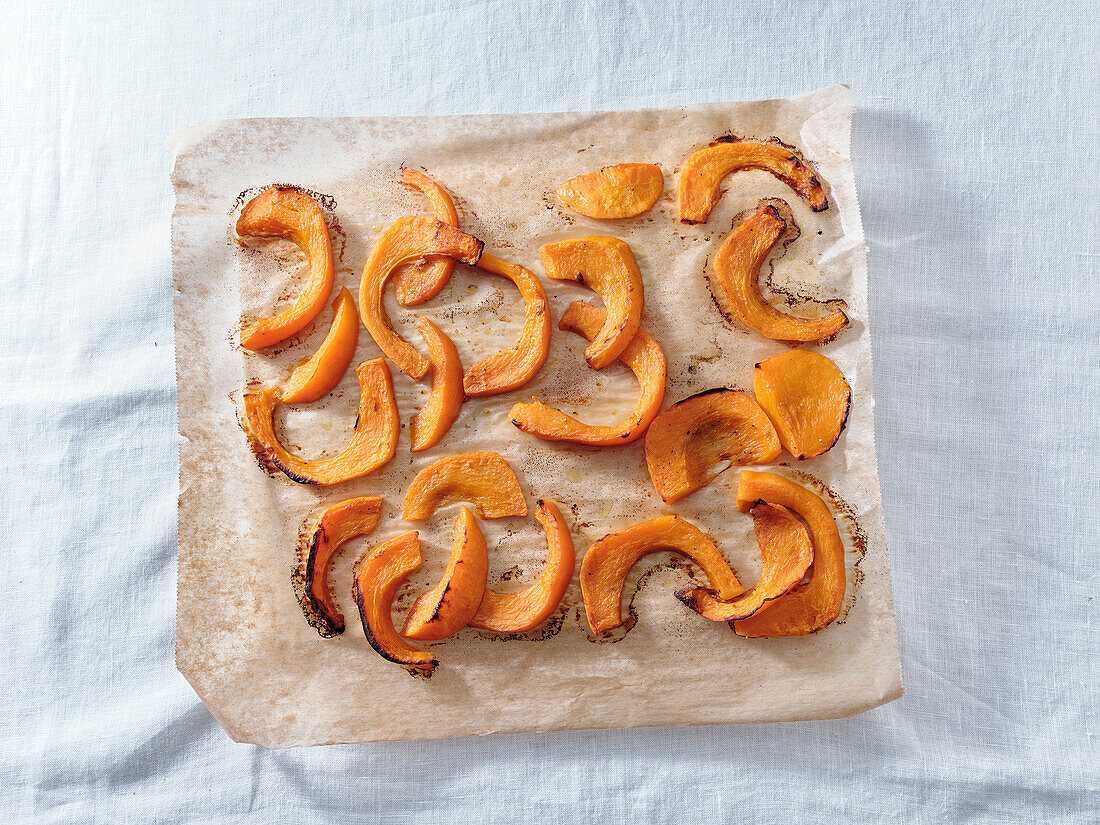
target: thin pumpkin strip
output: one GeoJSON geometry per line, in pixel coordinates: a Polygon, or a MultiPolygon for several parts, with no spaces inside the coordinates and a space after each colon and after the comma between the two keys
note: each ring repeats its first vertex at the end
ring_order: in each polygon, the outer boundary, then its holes
{"type": "Polygon", "coordinates": [[[664,176],[659,166],[645,163],[622,163],[572,178],[557,189],[558,198],[572,210],[588,217],[604,220],[632,218],[645,213],[656,203],[664,188],[664,176]]]}
{"type": "Polygon", "coordinates": [[[342,288],[333,304],[334,318],[328,334],[317,351],[295,368],[283,389],[283,402],[292,404],[316,401],[328,394],[340,381],[353,359],[357,345],[360,325],[354,299],[346,288],[342,288]]]}
{"type": "Polygon", "coordinates": [[[429,652],[409,645],[397,632],[392,619],[392,606],[397,590],[408,574],[419,568],[421,561],[418,536],[416,532],[408,532],[381,545],[363,557],[359,563],[359,571],[355,581],[355,596],[366,639],[384,659],[403,665],[413,674],[429,677],[439,663],[429,652]]]}
{"type": "Polygon", "coordinates": [[[773,340],[801,342],[816,341],[834,334],[848,325],[848,319],[844,312],[838,309],[826,316],[815,319],[800,318],[781,311],[767,302],[759,291],[759,269],[786,229],[786,223],[772,205],[759,208],[731,232],[720,247],[714,259],[714,272],[727,302],[745,325],[773,340]]]}
{"type": "MultiPolygon", "coordinates": [[[[454,259],[447,257],[435,257],[422,260],[409,261],[395,267],[392,277],[398,303],[406,307],[419,305],[435,297],[447,283],[453,273],[454,259]]],[[[458,214],[451,195],[431,178],[419,170],[406,167],[401,170],[403,182],[418,189],[427,197],[436,219],[457,228],[459,224],[458,214]]]]}
{"type": "Polygon", "coordinates": [[[419,329],[428,346],[432,368],[432,383],[429,398],[423,409],[412,416],[410,423],[411,448],[413,452],[423,451],[438,443],[459,415],[464,398],[462,383],[463,370],[458,351],[450,338],[428,319],[422,316],[419,320],[419,329]]]}
{"type": "Polygon", "coordinates": [[[606,313],[602,328],[594,335],[588,336],[591,342],[585,351],[586,362],[594,369],[602,369],[619,358],[639,329],[644,298],[644,290],[640,271],[629,245],[616,238],[601,236],[585,236],[544,245],[539,251],[547,275],[550,279],[575,281],[596,292],[605,303],[606,313]]]}
{"type": "Polygon", "coordinates": [[[427,372],[431,364],[410,343],[399,336],[393,329],[383,304],[383,290],[395,267],[402,262],[431,255],[445,255],[472,265],[477,263],[483,245],[478,239],[453,227],[433,219],[411,216],[406,216],[399,219],[383,233],[377,242],[364,269],[359,294],[360,314],[364,324],[384,354],[407,375],[419,381],[427,372]]]}
{"type": "Polygon", "coordinates": [[[463,381],[464,393],[470,397],[482,397],[512,391],[528,383],[544,365],[549,352],[551,331],[549,306],[544,289],[535,274],[520,265],[504,261],[484,251],[478,262],[478,268],[510,280],[518,287],[525,304],[525,318],[518,340],[512,347],[481,359],[467,369],[463,381]]]}
{"type": "Polygon", "coordinates": [[[767,358],[754,366],[753,389],[761,406],[773,423],[784,448],[799,460],[824,454],[835,445],[847,420],[851,402],[851,389],[843,374],[829,358],[818,353],[801,350],[789,350],[767,358]]]}
{"type": "Polygon", "coordinates": [[[802,160],[795,151],[785,146],[730,138],[716,142],[693,153],[685,163],[678,182],[678,205],[681,223],[690,224],[704,223],[722,195],[721,184],[729,174],[746,169],[757,169],[767,171],[793,189],[816,213],[828,209],[828,201],[823,189],[811,166],[802,160]]]}
{"type": "Polygon", "coordinates": [[[241,237],[281,238],[296,244],[307,257],[310,277],[293,305],[279,314],[261,319],[247,325],[241,332],[240,343],[244,349],[257,350],[278,344],[302,330],[318,315],[330,296],[334,279],[334,265],[328,228],[320,207],[310,195],[298,189],[286,187],[275,187],[264,190],[246,203],[236,223],[236,234],[241,237]]]}
{"type": "Polygon", "coordinates": [[[407,522],[428,519],[439,507],[454,501],[464,500],[473,504],[475,515],[487,519],[528,515],[528,509],[519,481],[512,469],[498,453],[485,451],[474,451],[441,458],[417,473],[407,490],[404,504],[403,517],[407,522]]]}
{"type": "Polygon", "coordinates": [[[342,546],[351,539],[373,533],[379,522],[383,499],[375,495],[348,499],[328,507],[313,523],[307,531],[308,551],[304,563],[304,587],[305,599],[302,606],[307,618],[323,637],[343,633],[345,626],[344,617],[333,600],[329,585],[329,572],[330,562],[342,546]]]}
{"type": "Polygon", "coordinates": [[[469,508],[464,506],[453,527],[453,547],[447,569],[437,585],[417,598],[407,616],[402,632],[403,636],[420,641],[435,641],[448,638],[467,626],[478,610],[485,592],[488,569],[487,547],[483,534],[469,508]]]}
{"type": "Polygon", "coordinates": [[[368,475],[387,463],[395,453],[400,424],[390,371],[384,360],[379,358],[363,362],[356,368],[361,394],[357,419],[351,441],[343,451],[329,458],[311,460],[292,454],[280,442],[274,430],[274,413],[281,400],[281,390],[276,387],[245,394],[243,400],[245,415],[243,423],[252,448],[262,466],[271,473],[279,471],[295,482],[306,484],[331,485],[368,475]]]}
{"type": "Polygon", "coordinates": [[[776,474],[743,470],[741,474],[736,496],[737,507],[742,512],[748,512],[760,501],[783,506],[797,514],[808,527],[813,545],[814,555],[810,581],[778,599],[768,603],[751,616],[733,623],[734,633],[746,637],[774,637],[807,635],[819,631],[837,618],[842,607],[846,585],[843,544],[834,518],[825,501],[808,489],[776,474]]]}
{"type": "Polygon", "coordinates": [[[759,501],[751,510],[757,542],[762,554],[762,573],[758,582],[750,589],[731,600],[721,600],[713,591],[703,588],[689,588],[675,593],[679,600],[706,618],[715,621],[731,622],[752,616],[768,603],[785,595],[798,586],[814,559],[813,546],[808,532],[799,519],[788,508],[759,501]]]}
{"type": "Polygon", "coordinates": [[[737,465],[771,463],[781,452],[779,437],[763,409],[746,393],[722,388],[706,391],[681,401],[655,418],[646,432],[645,451],[648,470],[655,487],[664,502],[674,503],[705,487],[730,465],[715,473],[710,471],[718,462],[727,461],[737,465]]]}
{"type": "Polygon", "coordinates": [[[546,533],[548,551],[547,563],[539,579],[524,590],[508,593],[486,589],[479,609],[469,623],[473,627],[504,633],[522,633],[537,627],[553,613],[567,590],[575,569],[575,550],[569,528],[555,502],[548,500],[538,500],[534,514],[546,533]]]}
{"type": "Polygon", "coordinates": [[[626,578],[631,568],[646,554],[669,550],[686,555],[701,567],[711,585],[723,598],[731,598],[743,591],[737,577],[713,543],[695,526],[676,516],[669,515],[647,521],[608,535],[593,544],[583,556],[580,571],[580,584],[587,617],[593,634],[600,635],[623,625],[621,604],[626,578]]]}
{"type": "MultiPolygon", "coordinates": [[[[666,373],[666,359],[658,343],[643,330],[639,330],[619,359],[637,376],[641,389],[633,412],[623,424],[616,426],[598,426],[585,424],[573,417],[537,401],[515,404],[510,411],[511,422],[521,430],[546,440],[571,442],[593,446],[617,446],[630,443],[642,436],[659,411],[664,396],[666,373]]],[[[591,340],[604,325],[605,312],[582,302],[573,302],[563,315],[558,328],[573,331],[591,340]]]]}

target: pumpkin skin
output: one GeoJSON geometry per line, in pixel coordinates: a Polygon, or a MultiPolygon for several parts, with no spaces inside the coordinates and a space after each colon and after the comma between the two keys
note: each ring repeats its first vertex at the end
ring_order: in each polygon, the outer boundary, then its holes
{"type": "Polygon", "coordinates": [[[351,364],[358,341],[360,323],[353,298],[347,288],[342,288],[333,304],[334,316],[330,331],[317,351],[294,369],[283,390],[282,402],[292,404],[314,402],[325,396],[335,388],[351,364]]]}
{"type": "Polygon", "coordinates": [[[711,483],[720,473],[711,473],[710,468],[720,461],[729,460],[738,465],[771,463],[781,454],[780,440],[763,409],[747,393],[726,389],[717,389],[703,392],[679,402],[656,418],[648,428],[645,441],[646,461],[654,486],[664,502],[675,503],[711,483]]]}
{"type": "Polygon", "coordinates": [[[451,339],[428,319],[422,316],[419,320],[419,329],[428,346],[432,368],[432,385],[428,401],[420,411],[412,416],[410,423],[411,451],[416,452],[428,449],[439,442],[459,415],[465,397],[462,388],[463,369],[457,350],[451,339]]]}
{"type": "Polygon", "coordinates": [[[320,207],[311,195],[300,190],[288,187],[274,187],[262,191],[245,204],[236,223],[236,232],[239,237],[281,238],[297,245],[307,257],[310,277],[293,305],[281,313],[255,321],[244,327],[240,337],[240,345],[247,350],[258,350],[278,344],[301,331],[320,313],[330,296],[334,280],[334,265],[328,228],[320,207]]]}
{"type": "Polygon", "coordinates": [[[851,403],[851,389],[843,375],[830,359],[818,353],[801,350],[789,350],[765,359],[754,366],[753,390],[761,406],[773,423],[784,448],[797,459],[816,457],[830,450],[838,440],[848,417],[851,403]]]}
{"type": "Polygon", "coordinates": [[[750,589],[729,601],[719,599],[713,591],[702,588],[690,588],[676,592],[677,599],[711,621],[728,622],[748,618],[772,601],[781,598],[799,585],[814,560],[813,546],[808,532],[799,519],[787,508],[758,501],[751,511],[757,543],[761,551],[763,565],[760,580],[750,589]]]}
{"type": "MultiPolygon", "coordinates": [[[[398,303],[406,307],[419,305],[435,297],[449,281],[454,269],[454,258],[436,257],[404,262],[395,267],[392,277],[398,303]]],[[[402,169],[402,181],[423,193],[430,203],[435,218],[439,221],[457,228],[459,224],[458,214],[451,195],[431,178],[419,170],[407,167],[402,169]]]]}
{"type": "Polygon", "coordinates": [[[700,530],[681,518],[669,515],[650,520],[606,536],[593,544],[583,556],[580,572],[580,583],[586,612],[593,634],[598,636],[623,625],[621,610],[622,595],[627,575],[637,561],[648,554],[669,549],[686,555],[701,567],[712,587],[724,598],[730,598],[744,591],[735,574],[716,547],[700,530]]]}
{"type": "Polygon", "coordinates": [[[775,144],[727,139],[715,142],[693,153],[682,168],[678,183],[678,205],[681,222],[687,224],[705,223],[721,196],[721,184],[728,175],[744,169],[760,169],[768,172],[791,187],[816,213],[828,209],[828,201],[824,191],[812,168],[788,147],[775,144]]]}
{"type": "Polygon", "coordinates": [[[448,456],[440,459],[418,472],[406,491],[402,518],[408,521],[420,521],[431,517],[439,506],[455,501],[461,500],[473,503],[476,517],[488,519],[528,515],[528,509],[519,481],[512,469],[499,454],[486,451],[475,451],[448,456]]]}
{"type": "Polygon", "coordinates": [[[786,223],[773,206],[767,205],[755,211],[732,231],[723,242],[714,258],[713,271],[727,302],[745,325],[772,340],[799,342],[815,341],[834,335],[849,324],[844,312],[838,309],[826,316],[815,319],[800,318],[777,309],[765,300],[759,289],[759,272],[761,266],[786,230],[786,223]]]}
{"type": "Polygon", "coordinates": [[[359,563],[359,571],[355,580],[355,596],[365,635],[370,644],[383,658],[402,665],[414,675],[429,677],[440,662],[428,652],[410,645],[397,633],[391,615],[393,600],[397,590],[408,574],[419,568],[421,561],[418,533],[408,532],[385,543],[363,556],[359,563]]]}
{"type": "Polygon", "coordinates": [[[558,188],[557,194],[562,203],[574,211],[591,218],[603,220],[623,219],[637,217],[652,208],[664,189],[664,176],[659,166],[645,163],[622,163],[572,178],[558,188]]]}

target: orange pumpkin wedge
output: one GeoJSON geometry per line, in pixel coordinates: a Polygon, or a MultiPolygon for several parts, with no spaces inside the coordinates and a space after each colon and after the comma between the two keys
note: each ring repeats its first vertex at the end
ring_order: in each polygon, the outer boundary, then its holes
{"type": "Polygon", "coordinates": [[[464,506],[453,527],[453,547],[448,566],[440,582],[433,588],[417,597],[406,619],[401,635],[419,641],[435,641],[448,638],[467,626],[478,610],[485,592],[488,569],[487,546],[483,535],[470,509],[464,506]]]}
{"type": "Polygon", "coordinates": [[[290,453],[279,441],[274,429],[274,412],[281,400],[281,390],[276,387],[245,394],[243,399],[245,415],[244,424],[252,448],[262,466],[269,472],[279,471],[295,482],[306,484],[331,485],[368,475],[387,463],[395,453],[400,424],[391,375],[384,360],[379,358],[363,362],[356,368],[361,394],[357,419],[350,444],[338,454],[326,459],[309,460],[290,453]]]}
{"type": "Polygon", "coordinates": [[[385,659],[403,665],[413,674],[428,677],[440,663],[430,653],[409,645],[397,632],[392,619],[392,603],[397,590],[408,574],[419,568],[421,561],[418,536],[416,532],[408,532],[379,546],[360,560],[358,574],[355,580],[355,596],[365,635],[371,646],[385,659]]]}
{"type": "MultiPolygon", "coordinates": [[[[537,401],[514,404],[510,411],[511,422],[521,430],[546,440],[571,442],[593,446],[617,446],[630,443],[642,436],[659,411],[664,396],[666,373],[666,359],[658,343],[643,330],[639,330],[619,359],[635,374],[642,388],[632,414],[623,424],[616,426],[598,426],[585,424],[573,417],[537,401]]],[[[582,302],[573,302],[559,321],[559,328],[574,331],[590,340],[602,327],[605,315],[603,311],[582,302]]]]}
{"type": "Polygon", "coordinates": [[[419,321],[419,329],[428,346],[432,367],[432,385],[428,400],[422,410],[412,416],[410,423],[411,448],[413,452],[423,451],[438,443],[458,416],[464,399],[462,384],[463,371],[458,352],[451,339],[428,319],[422,316],[419,321]]]}
{"type": "Polygon", "coordinates": [[[754,367],[753,389],[760,404],[773,423],[784,448],[799,460],[827,453],[838,440],[850,410],[851,390],[842,373],[829,358],[818,353],[799,350],[788,350],[763,360],[754,367]]]}
{"type": "Polygon", "coordinates": [[[547,275],[550,279],[575,281],[595,291],[605,303],[606,313],[602,328],[594,335],[586,335],[591,341],[585,352],[587,364],[594,369],[602,369],[619,358],[639,329],[644,296],[641,273],[629,245],[615,237],[585,236],[544,245],[539,251],[547,275]]]}
{"type": "Polygon", "coordinates": [[[559,199],[572,210],[588,217],[604,220],[632,218],[645,213],[656,203],[664,188],[664,176],[659,166],[645,163],[625,163],[606,167],[594,172],[575,177],[560,186],[557,191],[559,199]]]}
{"type": "Polygon", "coordinates": [[[745,325],[773,340],[801,342],[816,341],[834,334],[848,325],[848,317],[839,309],[824,317],[813,319],[796,317],[774,307],[765,300],[759,289],[759,272],[761,266],[786,229],[786,224],[774,207],[769,205],[757,210],[730,233],[719,249],[714,259],[714,272],[727,302],[745,325]]]}
{"type": "Polygon", "coordinates": [[[517,477],[512,469],[498,453],[484,451],[474,451],[441,458],[419,472],[407,488],[404,504],[403,517],[407,522],[428,519],[439,507],[454,501],[462,500],[474,503],[474,511],[479,518],[489,519],[528,515],[527,505],[517,477]]]}
{"type": "MultiPolygon", "coordinates": [[[[437,295],[450,279],[454,266],[454,259],[447,257],[439,257],[405,262],[397,266],[392,276],[398,303],[404,306],[414,306],[424,303],[437,295]]],[[[419,190],[427,197],[436,219],[451,226],[459,227],[458,214],[450,194],[431,178],[419,170],[407,167],[402,169],[402,181],[419,190]]]]}
{"type": "Polygon", "coordinates": [[[314,402],[325,396],[337,385],[349,366],[354,356],[359,334],[359,320],[354,300],[347,288],[342,288],[333,305],[334,317],[328,334],[318,350],[295,368],[283,389],[282,402],[291,404],[314,402]]]}
{"type": "Polygon", "coordinates": [[[771,463],[781,452],[780,442],[772,423],[758,404],[747,393],[726,389],[711,389],[680,401],[655,419],[646,432],[645,453],[649,474],[663,502],[674,503],[708,485],[730,465],[713,474],[710,469],[720,462],[729,461],[738,465],[771,463]]]}
{"type": "Polygon", "coordinates": [[[328,228],[318,203],[306,192],[291,187],[275,187],[264,190],[246,203],[236,223],[236,234],[241,237],[281,238],[292,242],[300,248],[306,256],[309,267],[309,278],[293,305],[280,314],[258,320],[246,326],[241,333],[240,344],[244,349],[257,350],[275,345],[298,333],[318,315],[330,296],[334,279],[334,265],[328,228]]]}
{"type": "Polygon", "coordinates": [[[773,637],[808,635],[825,627],[837,618],[842,607],[846,585],[843,544],[834,518],[825,501],[808,489],[776,474],[745,470],[741,472],[737,493],[737,507],[742,512],[748,512],[760,501],[785,507],[797,514],[809,529],[814,551],[810,581],[765,606],[748,618],[735,621],[733,625],[736,634],[746,637],[773,637]]]}
{"type": "Polygon", "coordinates": [[[364,269],[359,294],[360,314],[364,324],[384,354],[400,369],[414,379],[420,379],[427,373],[430,363],[410,343],[399,336],[393,329],[383,304],[383,290],[395,267],[406,261],[432,255],[446,255],[468,264],[476,264],[482,249],[481,241],[453,227],[433,219],[411,216],[406,216],[399,219],[383,233],[377,242],[364,269]]]}
{"type": "Polygon", "coordinates": [[[335,604],[330,591],[328,578],[330,562],[342,546],[351,539],[372,533],[379,523],[382,499],[373,495],[344,500],[329,507],[313,523],[308,532],[308,552],[305,559],[304,584],[305,599],[302,606],[308,620],[323,637],[341,634],[345,628],[344,617],[335,604]]]}
{"type": "Polygon", "coordinates": [[[788,185],[817,213],[828,208],[828,201],[823,189],[812,168],[791,149],[781,145],[728,138],[716,142],[693,153],[682,168],[678,184],[678,203],[680,222],[688,224],[704,223],[721,196],[721,183],[729,174],[746,169],[765,170],[788,185]]]}
{"type": "Polygon", "coordinates": [[[604,537],[592,545],[583,557],[580,570],[580,584],[587,617],[594,634],[601,635],[624,624],[621,612],[622,595],[627,575],[636,562],[647,554],[669,549],[686,555],[698,564],[706,575],[711,586],[724,598],[731,598],[743,591],[737,577],[713,543],[695,526],[676,516],[669,515],[650,520],[604,537]]]}
{"type": "Polygon", "coordinates": [[[512,391],[529,382],[542,367],[549,353],[551,331],[549,307],[544,289],[535,274],[519,265],[502,260],[484,252],[477,264],[480,269],[509,279],[517,286],[525,303],[525,319],[519,338],[512,347],[481,359],[467,369],[463,381],[464,393],[470,397],[482,397],[512,391]]]}
{"type": "Polygon", "coordinates": [[[527,588],[519,592],[505,593],[487,589],[477,612],[469,624],[474,627],[505,633],[522,633],[537,627],[553,613],[567,590],[575,569],[575,550],[570,531],[558,507],[552,500],[538,500],[534,515],[545,531],[549,553],[546,565],[539,579],[527,588]]]}
{"type": "Polygon", "coordinates": [[[703,588],[690,588],[676,592],[677,599],[709,620],[730,622],[752,616],[768,603],[785,595],[797,586],[813,562],[814,554],[810,536],[800,520],[786,507],[759,502],[751,510],[757,542],[762,554],[762,575],[754,587],[731,600],[720,600],[713,591],[703,588]]]}

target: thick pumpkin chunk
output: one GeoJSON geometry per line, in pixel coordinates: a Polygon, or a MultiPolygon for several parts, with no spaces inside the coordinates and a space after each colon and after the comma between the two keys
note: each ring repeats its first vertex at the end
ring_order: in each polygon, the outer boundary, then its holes
{"type": "MultiPolygon", "coordinates": [[[[511,422],[523,431],[547,440],[572,442],[592,446],[617,446],[630,443],[643,435],[658,412],[664,396],[666,373],[666,359],[658,343],[643,330],[639,330],[618,359],[637,376],[641,390],[633,412],[622,425],[614,426],[598,426],[585,424],[573,417],[537,401],[515,404],[510,411],[511,422]]],[[[559,321],[559,328],[571,330],[591,340],[603,326],[605,315],[603,311],[581,302],[573,302],[559,321]]]]}
{"type": "Polygon", "coordinates": [[[737,493],[737,507],[742,512],[749,512],[760,501],[785,507],[797,514],[809,529],[814,555],[810,581],[764,606],[750,617],[735,621],[733,625],[736,634],[747,637],[771,637],[809,635],[825,627],[837,618],[842,607],[846,585],[843,544],[834,518],[825,501],[808,489],[776,474],[745,470],[741,472],[737,493]]]}
{"type": "Polygon", "coordinates": [[[644,296],[641,274],[629,245],[615,237],[586,236],[544,245],[540,252],[547,276],[552,279],[575,281],[595,291],[603,301],[606,309],[603,325],[595,335],[588,336],[591,342],[585,351],[586,362],[594,369],[602,369],[619,358],[639,329],[644,296]]]}
{"type": "Polygon", "coordinates": [[[510,280],[518,287],[525,304],[524,322],[519,338],[513,346],[475,362],[466,372],[463,381],[464,392],[470,397],[481,397],[507,392],[521,387],[533,378],[544,364],[549,352],[551,331],[549,307],[545,291],[535,274],[519,265],[502,260],[484,252],[478,262],[478,268],[510,280]]]}
{"type": "Polygon", "coordinates": [[[714,273],[727,302],[744,324],[772,340],[802,342],[816,341],[834,334],[848,325],[847,315],[839,309],[826,316],[815,319],[800,318],[781,311],[768,303],[759,290],[759,269],[787,228],[785,222],[773,206],[768,205],[757,210],[733,230],[720,247],[714,259],[714,273]]]}
{"type": "MultiPolygon", "coordinates": [[[[430,257],[400,264],[395,268],[392,277],[398,302],[403,306],[415,306],[423,303],[438,295],[453,273],[454,259],[449,257],[430,257]]],[[[418,170],[406,167],[402,169],[402,182],[421,191],[427,198],[432,208],[434,217],[441,222],[455,227],[459,226],[458,214],[450,194],[429,176],[418,170]]]]}
{"type": "Polygon", "coordinates": [[[554,501],[538,500],[534,515],[545,531],[548,548],[547,563],[539,579],[523,591],[504,593],[487,589],[477,612],[470,622],[471,626],[499,632],[514,633],[526,632],[538,626],[554,612],[564,595],[573,576],[575,565],[574,545],[568,526],[554,501]]]}
{"type": "Polygon", "coordinates": [[[429,652],[410,646],[397,632],[392,620],[392,603],[397,590],[408,574],[419,568],[421,561],[417,532],[408,532],[379,546],[360,560],[358,574],[355,581],[355,596],[366,638],[373,648],[385,659],[403,665],[414,675],[430,676],[439,663],[429,652]]]}
{"type": "Polygon", "coordinates": [[[786,507],[759,502],[751,510],[757,542],[762,554],[762,573],[758,582],[749,590],[730,600],[719,599],[713,591],[702,588],[691,588],[679,591],[675,595],[685,604],[710,620],[730,622],[752,616],[766,604],[787,594],[799,584],[813,561],[813,546],[808,532],[799,519],[786,507]]]}
{"type": "Polygon", "coordinates": [[[655,418],[646,433],[645,452],[650,476],[658,493],[666,503],[674,503],[706,486],[730,465],[714,473],[712,467],[727,460],[738,465],[771,463],[780,455],[780,441],[771,422],[757,403],[747,393],[726,389],[705,391],[682,401],[655,418]]]}
{"type": "Polygon", "coordinates": [[[387,463],[395,453],[400,424],[391,375],[385,361],[379,358],[364,362],[356,369],[361,393],[358,415],[351,442],[343,451],[327,459],[308,460],[293,454],[283,447],[275,433],[274,413],[281,400],[281,389],[271,388],[244,395],[244,425],[252,448],[262,465],[270,472],[280,471],[293,481],[305,484],[331,485],[368,475],[387,463]]]}
{"type": "Polygon", "coordinates": [[[448,566],[440,582],[433,588],[418,597],[406,618],[402,635],[420,641],[445,639],[467,626],[478,610],[485,592],[488,567],[486,542],[474,516],[467,507],[463,507],[453,526],[453,547],[448,566]]]}
{"type": "Polygon", "coordinates": [[[517,477],[511,468],[499,454],[485,451],[474,451],[441,458],[422,470],[416,475],[406,491],[403,518],[408,521],[426,520],[441,506],[459,500],[471,502],[478,517],[488,519],[528,515],[528,511],[525,499],[517,477]]]}
{"type": "Polygon", "coordinates": [[[395,267],[400,263],[432,255],[445,255],[468,264],[476,264],[482,249],[481,241],[453,227],[433,219],[405,216],[397,220],[378,240],[364,269],[359,294],[360,314],[364,324],[384,354],[405,373],[416,380],[427,374],[430,364],[410,343],[399,336],[393,329],[383,304],[383,290],[395,267]]]}
{"type": "Polygon", "coordinates": [[[264,190],[245,204],[236,224],[237,235],[243,237],[282,238],[296,244],[306,256],[309,267],[309,279],[293,305],[280,314],[258,320],[244,327],[239,341],[244,349],[257,350],[275,345],[298,333],[318,315],[330,296],[334,279],[334,265],[328,229],[319,205],[309,194],[295,188],[277,187],[264,190]]]}
{"type": "Polygon", "coordinates": [[[435,445],[446,433],[459,414],[464,398],[462,383],[463,370],[459,355],[453,342],[427,318],[421,317],[419,321],[419,329],[428,346],[432,368],[432,384],[429,398],[422,410],[412,416],[410,427],[411,448],[413,452],[423,451],[435,445]]]}
{"type": "Polygon", "coordinates": [[[314,402],[325,396],[339,383],[353,359],[357,345],[360,325],[354,299],[346,288],[342,288],[333,305],[334,317],[328,334],[318,350],[294,369],[283,390],[283,402],[292,404],[314,402]]]}
{"type": "Polygon", "coordinates": [[[351,539],[372,533],[379,523],[382,499],[374,495],[344,500],[327,508],[308,529],[308,550],[304,563],[304,589],[306,598],[302,606],[307,618],[323,637],[341,634],[345,628],[344,618],[333,600],[328,579],[330,562],[342,546],[351,539]]]}
{"type": "Polygon", "coordinates": [[[697,563],[706,575],[711,586],[724,598],[730,598],[744,591],[736,576],[714,544],[697,528],[677,516],[663,516],[606,536],[592,545],[583,557],[580,572],[580,582],[587,618],[594,634],[601,635],[624,624],[621,614],[622,595],[627,575],[636,562],[647,554],[668,550],[684,554],[697,563]]]}
{"type": "Polygon", "coordinates": [[[729,174],[746,169],[760,169],[768,172],[791,187],[816,212],[828,209],[828,201],[823,189],[812,168],[791,149],[780,145],[732,139],[714,143],[697,151],[689,157],[681,172],[678,184],[678,203],[681,222],[689,224],[705,223],[721,196],[721,183],[729,174]]]}
{"type": "Polygon", "coordinates": [[[842,373],[829,358],[818,353],[799,350],[788,350],[757,363],[754,371],[753,390],[761,406],[773,423],[784,448],[799,460],[826,453],[838,440],[850,410],[851,390],[842,373]]]}
{"type": "Polygon", "coordinates": [[[642,214],[650,209],[661,195],[664,187],[663,173],[658,165],[643,163],[624,163],[606,167],[594,172],[575,177],[560,186],[557,191],[559,199],[571,209],[585,216],[602,220],[631,218],[642,214]]]}

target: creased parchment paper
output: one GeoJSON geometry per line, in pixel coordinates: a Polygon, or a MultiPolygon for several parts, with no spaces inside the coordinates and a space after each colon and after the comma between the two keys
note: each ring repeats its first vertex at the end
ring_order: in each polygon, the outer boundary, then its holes
{"type": "MultiPolygon", "coordinates": [[[[172,227],[180,453],[177,665],[233,739],[274,747],[521,731],[814,719],[854,714],[899,697],[902,690],[874,442],[865,250],[849,155],[851,106],[847,88],[835,87],[792,99],[622,112],[413,118],[236,120],[192,128],[173,137],[175,205],[172,227]],[[637,384],[626,368],[587,369],[580,337],[555,329],[549,361],[533,382],[514,393],[467,402],[451,430],[436,448],[414,455],[408,449],[407,420],[426,398],[427,387],[392,369],[403,428],[395,459],[369,478],[329,488],[299,485],[261,471],[236,420],[236,404],[246,383],[277,384],[324,339],[333,313],[327,309],[297,337],[272,351],[245,353],[236,346],[240,320],[260,317],[294,299],[306,273],[303,255],[284,241],[245,248],[234,239],[233,225],[242,200],[268,183],[294,184],[322,194],[336,253],[337,283],[357,294],[361,270],[380,231],[403,214],[430,214],[423,197],[398,182],[403,164],[423,168],[455,196],[462,225],[499,257],[519,262],[543,278],[555,323],[571,300],[600,301],[583,288],[545,280],[537,248],[549,241],[585,234],[611,234],[630,243],[646,285],[643,326],[663,347],[669,362],[665,407],[712,386],[750,389],[753,364],[786,348],[725,318],[708,285],[709,261],[737,215],[771,197],[787,202],[801,231],[771,271],[772,301],[792,300],[803,315],[819,310],[800,298],[843,299],[853,323],[834,341],[816,347],[835,361],[854,389],[851,415],[838,445],[822,457],[764,468],[827,487],[846,545],[848,585],[843,616],[826,630],[806,638],[747,640],[692,613],[673,597],[673,590],[704,577],[669,554],[650,555],[635,567],[624,591],[637,623],[613,643],[591,640],[576,579],[549,624],[518,639],[470,629],[432,647],[442,664],[428,682],[377,656],[364,637],[352,595],[352,565],[366,549],[409,529],[419,529],[425,562],[400,591],[395,607],[398,626],[415,595],[436,582],[446,565],[457,504],[441,509],[428,524],[401,521],[403,493],[415,472],[444,455],[476,449],[499,451],[516,470],[532,510],[537,497],[558,501],[571,524],[579,558],[596,538],[671,511],[710,533],[748,587],[760,570],[750,519],[733,508],[738,469],[731,468],[705,489],[671,507],[661,503],[647,475],[642,441],[617,449],[594,450],[544,442],[519,432],[508,420],[510,405],[536,396],[594,424],[624,419],[636,400],[637,384]],[[679,168],[693,150],[727,133],[791,143],[816,164],[832,205],[816,215],[785,185],[764,172],[744,171],[726,179],[725,194],[705,225],[690,228],[676,221],[675,188],[679,168]],[[377,533],[349,544],[335,560],[331,578],[348,630],[324,640],[304,619],[292,584],[300,527],[321,505],[368,493],[386,499],[377,533]],[[575,175],[625,160],[658,163],[666,173],[666,191],[652,212],[634,221],[598,222],[569,213],[552,195],[558,184],[575,175]]],[[[428,315],[453,339],[466,365],[515,341],[523,318],[522,300],[509,281],[460,265],[440,297],[410,312],[387,298],[395,329],[422,350],[416,315],[428,315]]],[[[359,396],[352,370],[323,401],[279,412],[285,442],[309,457],[340,449],[349,439],[359,396]]],[[[519,589],[539,576],[547,549],[534,517],[481,521],[491,552],[490,587],[519,589]]],[[[363,329],[355,363],[381,354],[363,329]]]]}

